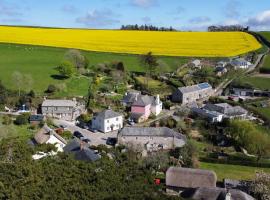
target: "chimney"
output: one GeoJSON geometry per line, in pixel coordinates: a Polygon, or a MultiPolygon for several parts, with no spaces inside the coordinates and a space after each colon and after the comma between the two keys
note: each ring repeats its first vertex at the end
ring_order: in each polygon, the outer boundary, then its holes
{"type": "Polygon", "coordinates": [[[158,94],[156,97],[156,104],[159,104],[160,102],[160,98],[158,94]]]}
{"type": "Polygon", "coordinates": [[[80,143],[80,150],[81,152],[84,148],[84,142],[82,140],[80,143]]]}
{"type": "Polygon", "coordinates": [[[225,200],[231,200],[231,193],[228,191],[226,195],[225,200]]]}
{"type": "Polygon", "coordinates": [[[135,96],[135,101],[139,100],[138,99],[138,93],[136,93],[135,96]]]}

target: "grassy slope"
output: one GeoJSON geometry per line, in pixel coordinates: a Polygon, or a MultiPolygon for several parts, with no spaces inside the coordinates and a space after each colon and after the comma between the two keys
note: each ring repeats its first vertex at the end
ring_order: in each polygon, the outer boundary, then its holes
{"type": "MultiPolygon", "coordinates": [[[[65,83],[66,89],[59,94],[60,96],[71,95],[69,96],[78,95],[85,95],[87,91],[89,81],[85,78],[75,78],[68,80],[57,80],[51,77],[51,75],[56,75],[57,73],[54,68],[60,63],[67,49],[45,47],[20,45],[6,44],[0,44],[0,78],[6,86],[15,90],[15,86],[12,80],[12,74],[15,70],[25,74],[30,74],[34,80],[33,89],[40,94],[46,89],[49,84],[60,84],[65,83]]],[[[91,66],[104,62],[108,62],[116,60],[123,61],[129,71],[137,71],[141,72],[145,70],[140,64],[138,56],[134,55],[106,53],[88,52],[84,52],[88,58],[91,66]]],[[[170,66],[171,71],[175,70],[179,64],[185,62],[187,58],[165,57],[159,57],[163,62],[170,66]]]]}
{"type": "Polygon", "coordinates": [[[263,68],[270,70],[270,55],[267,55],[264,60],[263,65],[260,67],[263,68]]]}
{"type": "Polygon", "coordinates": [[[261,36],[262,34],[270,43],[270,32],[268,31],[263,31],[265,32],[260,32],[261,36]]]}
{"type": "Polygon", "coordinates": [[[201,168],[203,169],[212,170],[216,172],[217,176],[219,181],[221,181],[225,178],[241,180],[249,180],[253,179],[256,171],[261,171],[263,170],[265,172],[270,173],[270,169],[268,168],[260,168],[244,166],[232,165],[222,164],[218,164],[201,162],[201,168]]]}
{"type": "Polygon", "coordinates": [[[250,84],[254,86],[255,88],[265,90],[270,89],[270,78],[258,77],[246,77],[239,79],[242,81],[240,82],[245,82],[250,84]]]}

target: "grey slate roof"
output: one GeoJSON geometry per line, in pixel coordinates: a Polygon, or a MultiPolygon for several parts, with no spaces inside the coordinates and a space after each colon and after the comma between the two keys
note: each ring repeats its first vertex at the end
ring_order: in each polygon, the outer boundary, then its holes
{"type": "Polygon", "coordinates": [[[122,116],[122,114],[121,114],[109,109],[105,110],[101,112],[96,115],[96,118],[108,119],[122,116]]]}
{"type": "Polygon", "coordinates": [[[210,84],[206,83],[201,83],[199,84],[190,86],[182,87],[178,88],[179,91],[184,94],[185,93],[189,93],[197,91],[202,90],[209,88],[213,88],[212,87],[210,84]]]}
{"type": "Polygon", "coordinates": [[[75,159],[79,160],[88,161],[95,161],[101,158],[100,157],[100,156],[93,151],[93,150],[89,148],[89,144],[84,143],[82,149],[81,148],[81,142],[79,139],[75,138],[67,144],[63,149],[65,153],[71,153],[73,154],[75,159]]]}
{"type": "Polygon", "coordinates": [[[215,187],[216,185],[217,177],[215,173],[215,172],[207,170],[196,169],[177,167],[170,167],[166,172],[166,186],[180,188],[187,188],[208,187],[215,187]]]}
{"type": "Polygon", "coordinates": [[[43,100],[42,107],[74,107],[76,106],[76,102],[71,100],[45,100],[44,102],[43,100]]]}
{"type": "Polygon", "coordinates": [[[121,137],[136,136],[157,137],[175,137],[181,139],[186,140],[186,137],[183,135],[174,131],[175,130],[170,129],[166,127],[161,127],[157,128],[153,127],[125,127],[119,132],[119,136],[121,137]]]}
{"type": "Polygon", "coordinates": [[[129,91],[124,97],[122,101],[125,103],[133,103],[135,101],[136,97],[136,96],[141,95],[141,92],[139,91],[129,91]]]}
{"type": "Polygon", "coordinates": [[[146,95],[138,95],[137,100],[134,101],[132,105],[135,106],[145,106],[149,105],[154,104],[155,100],[154,97],[146,95]]]}
{"type": "Polygon", "coordinates": [[[184,199],[185,198],[196,200],[200,200],[204,199],[209,200],[226,200],[226,194],[229,192],[231,195],[231,200],[254,200],[254,198],[247,194],[239,190],[233,189],[231,189],[227,191],[226,190],[225,188],[211,187],[198,187],[200,188],[193,189],[189,189],[181,193],[181,195],[184,199]]]}

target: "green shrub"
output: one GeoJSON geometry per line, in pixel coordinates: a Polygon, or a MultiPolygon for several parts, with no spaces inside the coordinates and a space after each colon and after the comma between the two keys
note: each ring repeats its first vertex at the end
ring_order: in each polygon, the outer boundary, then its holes
{"type": "Polygon", "coordinates": [[[24,113],[16,117],[16,120],[13,122],[17,125],[24,125],[29,123],[29,121],[30,113],[24,113]]]}

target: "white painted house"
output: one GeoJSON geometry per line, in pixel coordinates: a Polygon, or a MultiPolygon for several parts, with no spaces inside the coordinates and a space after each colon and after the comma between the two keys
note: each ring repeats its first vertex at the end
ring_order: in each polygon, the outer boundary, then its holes
{"type": "Polygon", "coordinates": [[[123,118],[122,114],[115,112],[109,109],[107,110],[105,110],[99,113],[95,116],[94,117],[92,121],[92,128],[100,131],[105,133],[118,130],[122,128],[123,126],[123,118]]]}
{"type": "Polygon", "coordinates": [[[237,58],[239,59],[235,59],[231,61],[231,65],[236,69],[248,69],[251,65],[252,67],[252,64],[244,59],[242,58],[237,58]]]}

